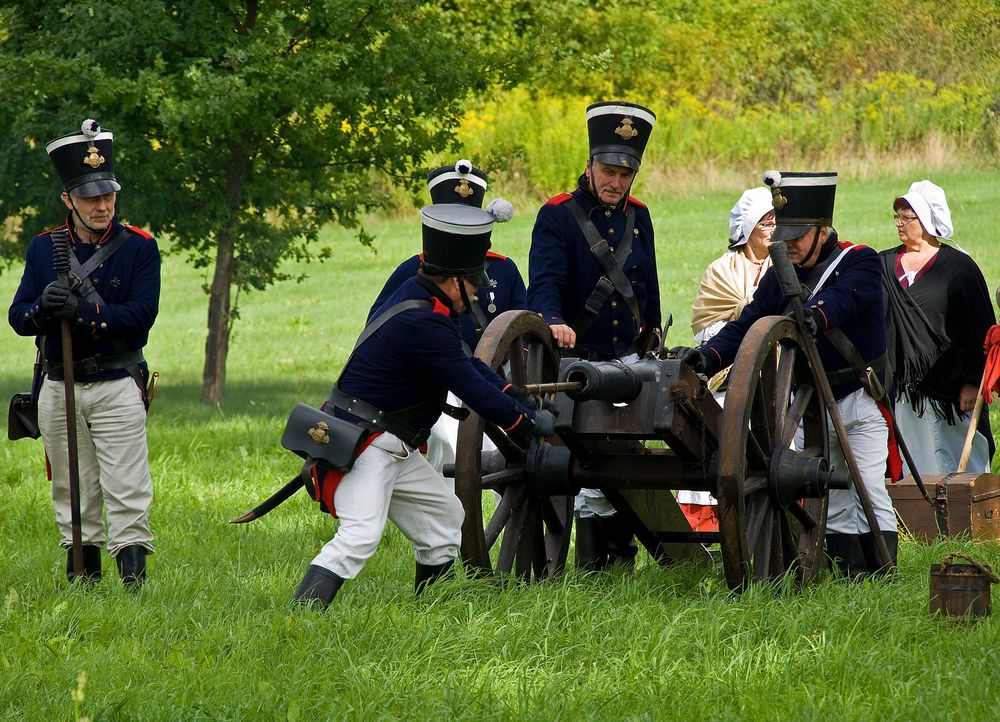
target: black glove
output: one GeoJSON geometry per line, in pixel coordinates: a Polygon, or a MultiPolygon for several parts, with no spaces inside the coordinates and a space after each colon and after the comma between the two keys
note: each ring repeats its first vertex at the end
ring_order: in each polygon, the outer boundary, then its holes
{"type": "Polygon", "coordinates": [[[705,373],[708,366],[708,361],[705,355],[700,349],[696,348],[681,346],[670,348],[670,353],[676,358],[688,364],[696,373],[705,373]]]}
{"type": "Polygon", "coordinates": [[[553,433],[556,417],[552,412],[543,410],[535,412],[534,422],[525,416],[508,435],[519,447],[527,447],[534,437],[544,436],[553,433]]]}
{"type": "Polygon", "coordinates": [[[533,432],[535,436],[541,437],[550,435],[554,433],[557,416],[549,410],[540,410],[535,413],[534,428],[533,432]]]}
{"type": "Polygon", "coordinates": [[[510,396],[527,409],[533,409],[537,407],[537,403],[534,397],[528,393],[524,387],[516,384],[510,384],[504,389],[504,393],[510,396]]]}
{"type": "Polygon", "coordinates": [[[814,309],[810,307],[806,307],[803,312],[806,330],[815,338],[818,334],[818,323],[815,314],[814,309]]]}
{"type": "Polygon", "coordinates": [[[56,280],[46,286],[41,296],[41,307],[45,312],[54,313],[63,306],[72,294],[68,286],[62,280],[56,280]]]}

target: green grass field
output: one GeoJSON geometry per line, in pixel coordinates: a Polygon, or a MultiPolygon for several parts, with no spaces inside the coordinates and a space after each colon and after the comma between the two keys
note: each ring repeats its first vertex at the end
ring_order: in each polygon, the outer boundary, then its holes
{"type": "MultiPolygon", "coordinates": [[[[323,265],[287,268],[310,277],[242,298],[228,364],[227,399],[219,409],[199,404],[206,308],[205,275],[166,253],[160,314],[146,356],[163,377],[149,420],[157,553],[150,558],[150,581],[137,596],[125,592],[105,555],[105,580],[91,589],[67,586],[44,474],[42,443],[0,441],[0,581],[0,718],[18,720],[418,719],[890,719],[996,719],[993,679],[1000,656],[1000,626],[992,618],[968,627],[932,621],[928,614],[928,570],[949,551],[966,550],[987,564],[1000,567],[1000,546],[959,539],[927,547],[908,540],[901,545],[899,574],[893,583],[829,581],[798,594],[782,585],[756,587],[739,598],[727,592],[721,568],[659,567],[643,554],[637,572],[565,577],[533,588],[460,578],[434,587],[417,602],[412,595],[413,559],[408,543],[391,525],[378,552],[326,614],[290,611],[289,600],[309,561],[336,526],[301,494],[253,525],[231,526],[226,521],[254,505],[299,469],[299,462],[277,444],[288,411],[297,400],[316,404],[325,397],[384,279],[400,260],[419,249],[420,229],[415,210],[405,220],[371,221],[378,253],[360,246],[348,231],[329,231],[334,258],[323,265]]],[[[727,214],[741,189],[656,197],[639,183],[635,195],[650,202],[656,230],[663,305],[675,318],[668,345],[691,342],[690,308],[703,267],[725,249],[727,214]]],[[[992,290],[1000,281],[1000,257],[994,250],[1000,170],[932,174],[949,195],[959,243],[977,259],[992,290]]],[[[836,225],[843,238],[883,249],[896,244],[890,203],[920,176],[862,181],[841,177],[836,225]]],[[[5,328],[0,334],[0,399],[27,389],[32,345],[5,328]]],[[[517,202],[515,220],[494,231],[494,248],[515,258],[525,275],[530,230],[538,200],[517,202]]],[[[0,297],[9,302],[20,276],[17,268],[0,274],[0,297]]]]}

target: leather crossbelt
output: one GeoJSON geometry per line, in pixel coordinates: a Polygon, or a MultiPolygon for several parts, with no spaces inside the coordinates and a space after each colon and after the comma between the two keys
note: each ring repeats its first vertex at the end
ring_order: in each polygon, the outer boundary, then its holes
{"type": "Polygon", "coordinates": [[[596,227],[575,199],[566,204],[590,246],[591,251],[604,272],[585,303],[584,308],[571,325],[580,340],[587,333],[613,292],[617,290],[628,305],[637,334],[641,328],[641,316],[632,286],[622,267],[622,263],[627,259],[631,252],[635,222],[635,211],[630,205],[626,212],[626,224],[623,236],[616,251],[612,251],[607,241],[600,236],[596,227]]]}

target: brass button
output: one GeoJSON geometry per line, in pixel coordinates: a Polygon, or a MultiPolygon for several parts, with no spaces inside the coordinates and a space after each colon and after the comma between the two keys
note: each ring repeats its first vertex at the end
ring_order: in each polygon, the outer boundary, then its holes
{"type": "Polygon", "coordinates": [[[610,218],[612,214],[612,212],[610,209],[606,209],[605,212],[605,216],[608,218],[610,218]]]}
{"type": "Polygon", "coordinates": [[[96,321],[91,321],[90,324],[91,327],[96,327],[96,321]]]}
{"type": "Polygon", "coordinates": [[[612,321],[612,323],[613,327],[617,327],[619,325],[619,321],[616,319],[612,321]]]}
{"type": "Polygon", "coordinates": [[[611,307],[614,309],[616,309],[618,305],[616,300],[611,302],[611,307]]]}
{"type": "Polygon", "coordinates": [[[612,339],[613,343],[616,343],[618,341],[618,337],[616,336],[615,335],[612,339]]]}
{"type": "Polygon", "coordinates": [[[106,322],[102,322],[100,325],[100,326],[102,329],[106,329],[107,328],[107,324],[106,322]]]}
{"type": "Polygon", "coordinates": [[[609,236],[610,235],[614,235],[615,234],[615,230],[612,228],[611,227],[608,231],[609,236]]]}

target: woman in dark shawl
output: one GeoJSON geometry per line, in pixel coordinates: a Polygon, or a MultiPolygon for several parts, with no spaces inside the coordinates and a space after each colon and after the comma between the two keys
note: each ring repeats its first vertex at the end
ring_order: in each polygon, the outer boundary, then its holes
{"type": "MultiPolygon", "coordinates": [[[[957,469],[985,363],[983,344],[988,329],[996,322],[990,295],[981,270],[967,253],[940,242],[952,238],[953,228],[944,190],[927,180],[913,183],[907,194],[896,199],[893,206],[901,246],[881,252],[886,300],[888,353],[893,376],[896,417],[903,437],[920,473],[950,473],[957,469]]],[[[987,413],[981,414],[967,471],[989,471],[994,448],[987,413]]]]}

